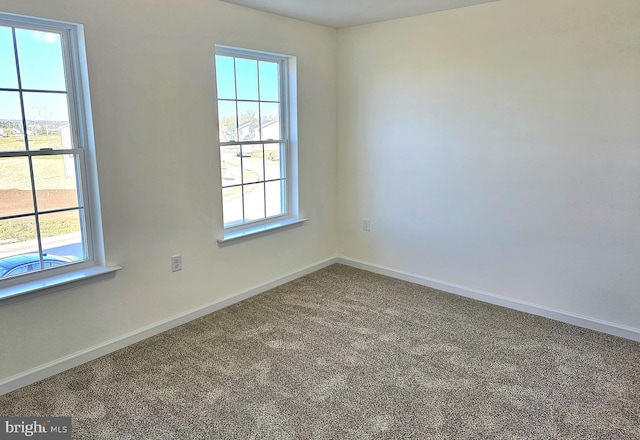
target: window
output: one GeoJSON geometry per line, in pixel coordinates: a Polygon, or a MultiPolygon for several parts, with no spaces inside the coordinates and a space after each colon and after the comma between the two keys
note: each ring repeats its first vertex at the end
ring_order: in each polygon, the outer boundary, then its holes
{"type": "Polygon", "coordinates": [[[81,25],[0,13],[0,135],[0,287],[31,281],[104,263],[101,242],[101,232],[97,225],[99,216],[90,111],[81,25]]]}
{"type": "Polygon", "coordinates": [[[293,152],[292,127],[290,94],[296,91],[290,87],[290,69],[294,59],[290,57],[246,50],[217,46],[215,59],[217,83],[223,212],[225,237],[233,236],[233,231],[243,231],[268,224],[281,224],[282,219],[297,219],[297,196],[294,181],[296,171],[293,152]]]}

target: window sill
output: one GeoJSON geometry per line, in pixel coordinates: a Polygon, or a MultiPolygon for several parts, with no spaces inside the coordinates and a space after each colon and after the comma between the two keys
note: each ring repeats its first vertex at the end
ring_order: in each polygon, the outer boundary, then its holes
{"type": "Polygon", "coordinates": [[[42,279],[30,281],[0,288],[0,301],[15,299],[19,298],[23,299],[27,295],[31,298],[31,294],[44,293],[48,293],[66,288],[73,287],[102,279],[115,275],[115,272],[122,268],[118,266],[106,267],[98,266],[94,266],[51,276],[42,279]]]}
{"type": "Polygon", "coordinates": [[[258,236],[263,235],[282,229],[284,229],[300,225],[309,220],[305,218],[294,218],[292,219],[288,219],[276,221],[267,224],[251,227],[237,231],[229,232],[225,233],[223,237],[217,240],[219,246],[224,246],[247,239],[258,236]]]}

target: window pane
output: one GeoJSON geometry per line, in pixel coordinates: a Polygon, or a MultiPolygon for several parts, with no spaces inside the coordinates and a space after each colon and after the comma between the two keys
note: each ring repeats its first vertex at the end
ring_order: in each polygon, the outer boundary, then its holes
{"type": "Polygon", "coordinates": [[[69,115],[66,94],[36,93],[24,93],[24,98],[25,112],[27,119],[27,130],[30,150],[35,150],[43,148],[54,148],[52,149],[73,148],[70,142],[69,115]],[[68,134],[63,144],[63,134],[68,134]]]}
{"type": "Polygon", "coordinates": [[[257,61],[239,58],[236,58],[236,69],[237,91],[237,99],[242,100],[258,100],[258,74],[257,61]]]}
{"type": "Polygon", "coordinates": [[[254,145],[243,145],[239,147],[237,154],[239,158],[240,156],[243,158],[249,158],[253,157],[254,147],[254,145]]]}
{"type": "Polygon", "coordinates": [[[24,130],[23,128],[20,103],[19,92],[14,92],[0,91],[0,150],[25,150],[24,130]]]}
{"type": "Polygon", "coordinates": [[[223,200],[223,219],[225,227],[229,226],[235,223],[241,222],[243,218],[242,201],[242,187],[234,187],[230,188],[223,188],[222,192],[223,200]]]}
{"type": "Polygon", "coordinates": [[[35,217],[27,217],[8,220],[0,220],[0,277],[16,274],[23,268],[25,272],[29,270],[28,263],[39,262],[35,217]],[[30,254],[35,253],[35,255],[28,255],[21,258],[10,258],[19,255],[30,254]]]}
{"type": "Polygon", "coordinates": [[[53,156],[42,156],[33,158],[34,174],[37,197],[38,211],[41,212],[51,210],[79,207],[80,203],[78,196],[78,188],[75,170],[76,155],[57,155],[53,156]]]}
{"type": "Polygon", "coordinates": [[[265,148],[264,152],[265,158],[265,180],[279,179],[283,177],[281,170],[282,163],[281,162],[281,157],[280,144],[265,144],[265,148]]]}
{"type": "Polygon", "coordinates": [[[234,60],[232,57],[220,56],[216,56],[216,69],[217,85],[218,99],[236,99],[235,82],[234,60]]]}
{"type": "Polygon", "coordinates": [[[0,88],[17,88],[18,86],[16,69],[15,68],[15,56],[12,32],[11,28],[5,27],[0,27],[0,66],[3,66],[0,70],[0,88]]]}
{"type": "Polygon", "coordinates": [[[281,139],[280,126],[279,104],[275,103],[260,103],[261,113],[261,132],[262,140],[276,140],[281,139]]]}
{"type": "Polygon", "coordinates": [[[66,91],[64,68],[60,35],[55,33],[21,29],[16,29],[16,35],[22,87],[28,89],[66,91]]]}
{"type": "Polygon", "coordinates": [[[74,210],[65,212],[46,214],[39,216],[42,240],[43,252],[50,256],[63,257],[58,260],[50,260],[58,265],[68,262],[86,259],[86,250],[84,245],[82,225],[85,221],[80,217],[84,214],[84,210],[74,210]]]}
{"type": "Polygon", "coordinates": [[[243,160],[242,162],[243,172],[243,183],[251,183],[265,180],[264,179],[264,174],[262,154],[262,145],[246,145],[241,147],[243,152],[242,156],[243,160]]]}
{"type": "Polygon", "coordinates": [[[237,126],[236,101],[218,101],[219,138],[221,142],[237,141],[237,126]]]}
{"type": "Polygon", "coordinates": [[[260,93],[260,100],[267,101],[279,101],[279,67],[278,63],[268,62],[259,62],[260,93]]]}
{"type": "Polygon", "coordinates": [[[245,219],[249,221],[258,220],[265,218],[264,189],[264,183],[256,183],[258,184],[243,185],[244,199],[245,219]]]}
{"type": "Polygon", "coordinates": [[[242,184],[241,175],[241,161],[239,153],[241,147],[235,146],[221,146],[220,148],[222,187],[242,184]]]}
{"type": "Polygon", "coordinates": [[[238,109],[239,125],[238,129],[239,133],[238,141],[259,140],[259,125],[258,120],[259,110],[259,106],[257,102],[238,102],[238,109]]]}
{"type": "Polygon", "coordinates": [[[5,217],[9,216],[34,213],[34,210],[28,160],[25,156],[15,158],[0,158],[0,217],[5,217]]]}
{"type": "Polygon", "coordinates": [[[284,212],[282,201],[282,196],[283,188],[284,181],[275,181],[273,182],[267,182],[265,190],[266,192],[266,213],[267,217],[269,217],[283,214],[284,212]]]}

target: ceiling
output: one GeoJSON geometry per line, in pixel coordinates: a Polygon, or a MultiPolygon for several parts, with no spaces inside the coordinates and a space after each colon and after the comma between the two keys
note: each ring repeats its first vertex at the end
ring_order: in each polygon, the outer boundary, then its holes
{"type": "Polygon", "coordinates": [[[433,12],[491,2],[496,0],[221,0],[227,2],[322,25],[337,28],[359,25],[399,18],[420,15],[433,12]]]}

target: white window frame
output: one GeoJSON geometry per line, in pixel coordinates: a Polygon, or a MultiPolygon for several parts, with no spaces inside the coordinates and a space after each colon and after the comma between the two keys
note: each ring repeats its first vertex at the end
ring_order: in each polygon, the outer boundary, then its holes
{"type": "MultiPolygon", "coordinates": [[[[282,171],[285,178],[285,196],[282,201],[284,208],[281,215],[253,221],[243,221],[243,223],[224,227],[223,237],[218,239],[219,245],[225,245],[238,240],[300,224],[308,220],[299,216],[298,187],[298,147],[297,124],[297,100],[296,57],[229,46],[215,45],[215,56],[236,57],[259,61],[276,62],[280,65],[280,140],[273,140],[282,143],[281,152],[282,171]]],[[[241,141],[221,142],[218,137],[218,151],[223,146],[238,146],[251,144],[253,142],[241,141]]],[[[256,144],[264,144],[264,141],[255,141],[256,144]]]]}
{"type": "MultiPolygon", "coordinates": [[[[107,267],[106,262],[102,229],[95,149],[92,120],[86,54],[83,29],[81,24],[0,12],[0,26],[11,27],[59,34],[61,38],[68,101],[69,119],[73,149],[65,151],[78,156],[76,168],[80,172],[78,182],[81,189],[84,212],[84,236],[87,258],[78,262],[50,268],[0,280],[0,302],[29,293],[48,291],[111,275],[121,267],[107,267]]],[[[60,154],[60,150],[32,150],[27,155],[34,157],[50,154],[60,154]]],[[[27,154],[12,152],[0,152],[0,157],[23,157],[27,154]]]]}

